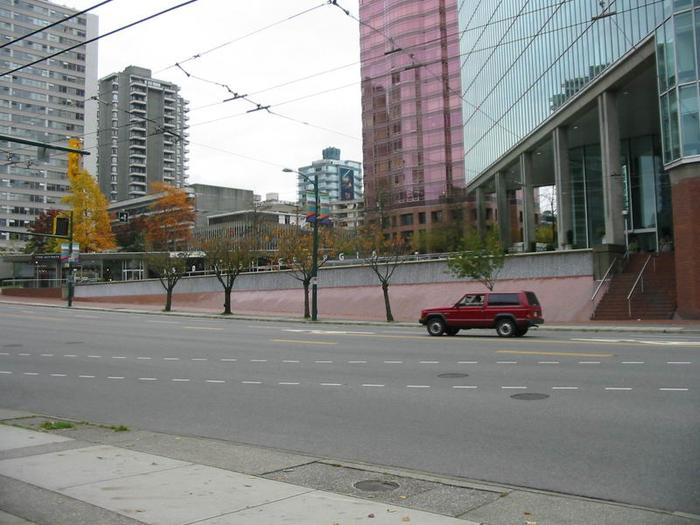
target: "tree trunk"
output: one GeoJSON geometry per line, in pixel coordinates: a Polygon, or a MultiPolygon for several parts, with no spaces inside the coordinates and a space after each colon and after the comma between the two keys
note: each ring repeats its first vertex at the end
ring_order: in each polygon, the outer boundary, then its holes
{"type": "Polygon", "coordinates": [[[168,287],[167,291],[166,292],[166,304],[164,310],[165,312],[169,312],[171,311],[172,299],[172,288],[168,287]]]}
{"type": "Polygon", "coordinates": [[[304,318],[306,319],[310,318],[309,297],[309,283],[305,281],[304,282],[303,284],[304,288],[304,318]]]}
{"type": "Polygon", "coordinates": [[[231,307],[231,298],[232,288],[226,287],[225,291],[224,310],[223,315],[230,315],[232,314],[231,307]]]}
{"type": "Polygon", "coordinates": [[[394,320],[391,310],[390,301],[388,292],[389,284],[387,283],[382,283],[382,287],[384,298],[386,312],[386,316],[387,322],[393,322],[394,320]]]}

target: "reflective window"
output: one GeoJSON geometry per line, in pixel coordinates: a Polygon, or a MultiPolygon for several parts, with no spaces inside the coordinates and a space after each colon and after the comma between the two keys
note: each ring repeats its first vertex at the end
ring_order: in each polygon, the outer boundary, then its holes
{"type": "Polygon", "coordinates": [[[693,35],[693,13],[690,11],[682,14],[674,16],[676,50],[677,74],[677,79],[679,83],[696,80],[696,69],[695,46],[693,35]]]}
{"type": "Polygon", "coordinates": [[[683,156],[700,155],[700,127],[698,107],[698,89],[696,84],[680,87],[679,94],[682,146],[682,152],[683,156]]]}

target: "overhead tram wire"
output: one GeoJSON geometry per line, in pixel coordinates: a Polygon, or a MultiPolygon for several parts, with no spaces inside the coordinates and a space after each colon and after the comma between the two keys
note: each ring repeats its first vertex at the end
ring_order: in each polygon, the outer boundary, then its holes
{"type": "Polygon", "coordinates": [[[4,44],[0,45],[0,49],[13,45],[19,42],[58,25],[60,25],[70,20],[86,13],[113,1],[114,0],[104,0],[96,4],[81,11],[77,12],[62,19],[33,31],[4,44]]]}
{"type": "Polygon", "coordinates": [[[213,47],[209,49],[195,54],[186,59],[176,62],[171,65],[156,71],[154,75],[187,63],[193,60],[198,59],[208,54],[232,44],[260,33],[281,24],[325,6],[328,3],[323,3],[290,16],[236,38],[213,47]]]}
{"type": "MultiPolygon", "coordinates": [[[[532,90],[539,80],[543,78],[563,57],[595,24],[595,23],[602,18],[595,18],[589,22],[587,26],[547,68],[544,72],[540,74],[538,78],[508,107],[504,113],[506,115],[532,90]]],[[[493,130],[494,126],[493,125],[483,133],[465,153],[465,157],[467,155],[493,130]]],[[[616,0],[611,0],[607,6],[603,8],[602,15],[615,4],[616,0]]]]}
{"type": "Polygon", "coordinates": [[[67,52],[94,42],[145,22],[180,8],[199,1],[200,0],[188,0],[144,18],[140,19],[121,27],[75,45],[69,47],[52,54],[45,56],[40,59],[34,61],[5,72],[0,73],[0,77],[6,76],[60,55],[67,52]]]}

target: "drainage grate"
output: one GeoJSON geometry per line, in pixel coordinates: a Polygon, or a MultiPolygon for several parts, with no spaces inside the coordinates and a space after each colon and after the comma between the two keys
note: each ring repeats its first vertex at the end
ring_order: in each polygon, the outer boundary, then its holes
{"type": "Polygon", "coordinates": [[[516,394],[509,396],[514,399],[521,400],[532,401],[537,400],[541,400],[549,398],[550,396],[546,394],[536,393],[522,393],[516,394]]]}
{"type": "Polygon", "coordinates": [[[439,378],[461,378],[468,377],[468,374],[464,373],[443,373],[438,375],[439,378]]]}
{"type": "Polygon", "coordinates": [[[385,492],[394,490],[399,488],[399,484],[394,482],[389,481],[375,480],[363,480],[353,484],[353,487],[363,491],[370,492],[385,492]]]}

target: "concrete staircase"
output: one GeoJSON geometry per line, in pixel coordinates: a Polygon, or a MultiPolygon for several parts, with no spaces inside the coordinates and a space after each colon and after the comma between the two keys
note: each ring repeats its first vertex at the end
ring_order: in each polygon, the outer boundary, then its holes
{"type": "Polygon", "coordinates": [[[676,308],[676,287],[674,253],[651,254],[645,253],[631,254],[630,259],[623,272],[615,275],[612,279],[605,295],[600,301],[592,317],[595,320],[620,320],[627,319],[660,320],[672,318],[676,308]],[[631,300],[631,317],[628,312],[627,296],[649,255],[653,255],[644,273],[644,293],[638,283],[631,300]]]}

